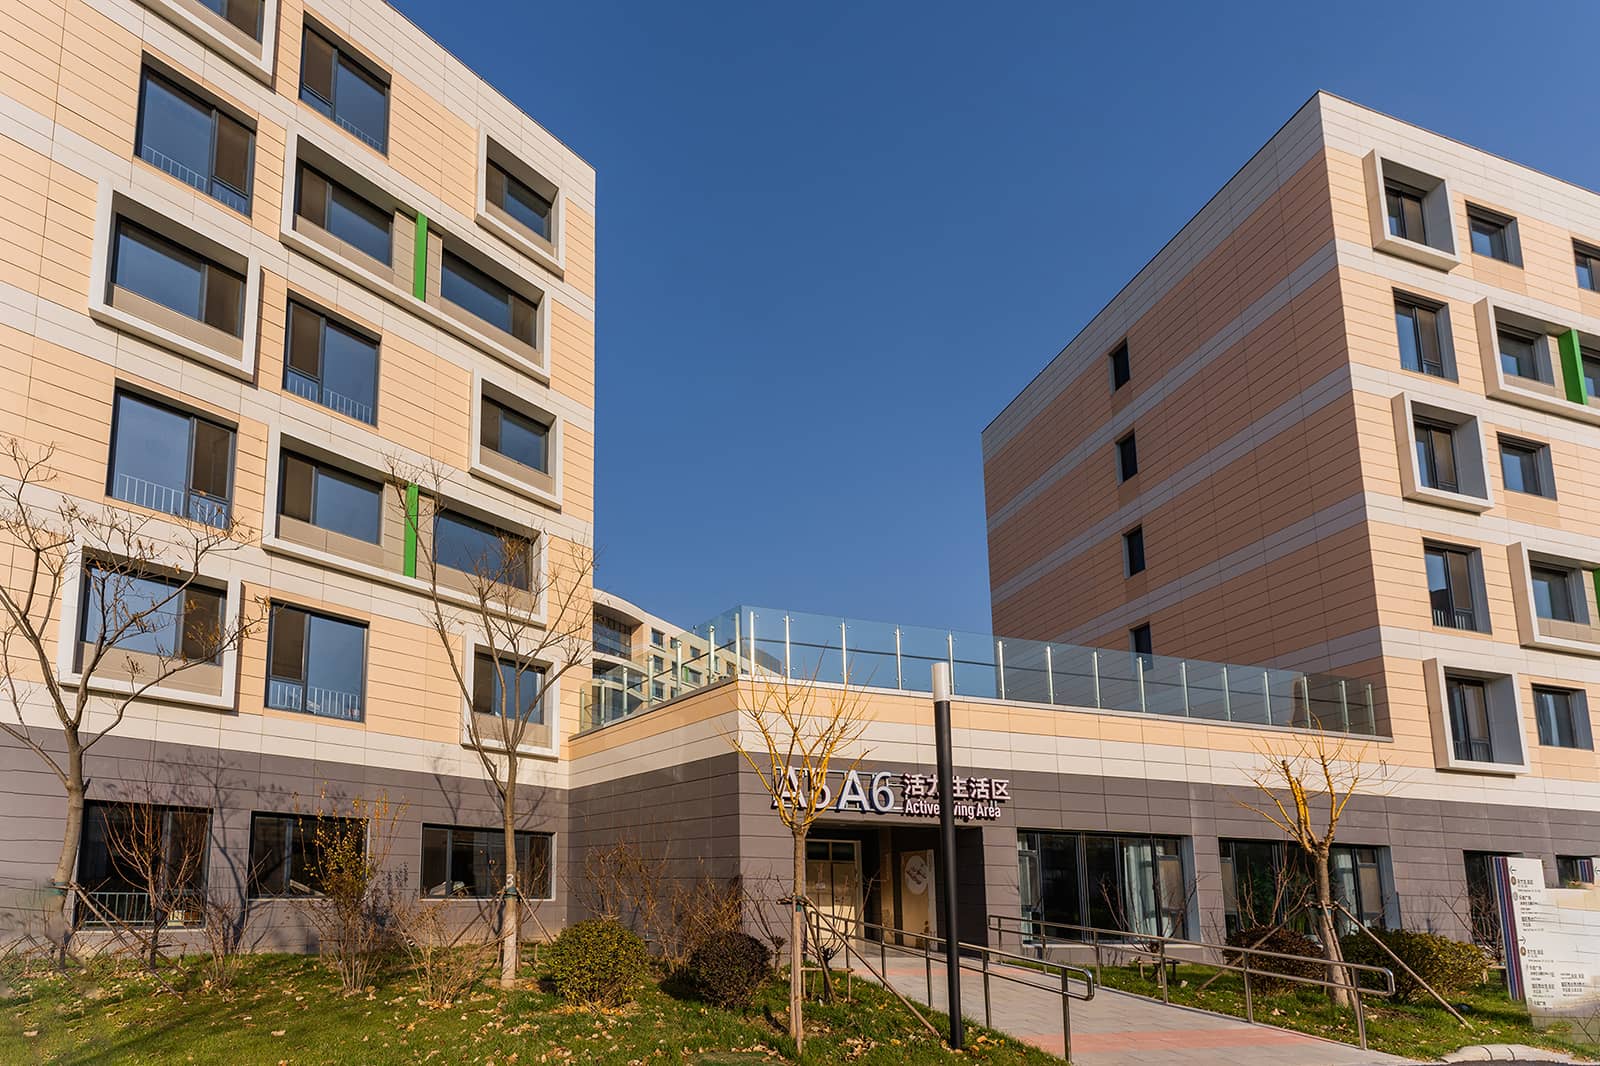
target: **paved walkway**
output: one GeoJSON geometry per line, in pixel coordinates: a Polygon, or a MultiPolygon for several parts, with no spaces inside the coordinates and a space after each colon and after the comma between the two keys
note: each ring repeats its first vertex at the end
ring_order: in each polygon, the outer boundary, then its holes
{"type": "MultiPolygon", "coordinates": [[[[1367,1066],[1408,1060],[1197,1010],[1174,1006],[1101,988],[1090,1002],[1074,1000],[1071,1005],[1073,1063],[1077,1066],[1176,1066],[1197,1063],[1225,1063],[1229,1066],[1367,1066]]],[[[991,974],[992,1027],[1055,1055],[1062,1056],[1064,1047],[1061,1003],[1054,978],[1021,967],[995,968],[991,974]],[[1018,980],[1002,980],[1001,972],[1018,980]]],[[[930,1003],[926,968],[921,956],[895,953],[891,948],[887,961],[889,983],[913,1002],[930,1003]]],[[[963,967],[962,1011],[969,1020],[984,1021],[984,998],[981,971],[963,967]]],[[[943,963],[932,963],[932,1008],[946,1010],[946,989],[943,963]]],[[[879,964],[877,944],[863,945],[874,968],[879,964]]],[[[868,975],[857,960],[857,975],[868,975]]]]}

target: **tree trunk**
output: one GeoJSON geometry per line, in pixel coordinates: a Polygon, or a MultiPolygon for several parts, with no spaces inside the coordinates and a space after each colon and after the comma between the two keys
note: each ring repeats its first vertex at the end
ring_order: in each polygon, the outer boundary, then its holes
{"type": "MultiPolygon", "coordinates": [[[[1329,852],[1324,849],[1314,853],[1317,883],[1316,923],[1318,936],[1322,943],[1324,956],[1329,964],[1325,975],[1328,982],[1348,983],[1347,971],[1340,965],[1343,961],[1333,914],[1329,852]]],[[[1336,1007],[1353,1008],[1353,991],[1340,987],[1329,987],[1328,991],[1330,1002],[1336,1007]]]]}
{"type": "Polygon", "coordinates": [[[74,877],[82,833],[85,808],[84,756],[76,728],[63,730],[67,751],[66,816],[61,850],[52,879],[54,892],[49,896],[46,917],[46,928],[57,934],[60,960],[63,965],[70,945],[72,929],[68,905],[70,893],[68,888],[74,877]]]}
{"type": "Polygon", "coordinates": [[[514,988],[520,967],[520,949],[521,901],[518,880],[515,833],[515,788],[512,769],[508,766],[508,786],[503,794],[503,859],[505,866],[505,883],[501,906],[501,984],[503,988],[514,988]]]}
{"type": "Polygon", "coordinates": [[[794,853],[793,886],[793,904],[791,916],[790,1034],[795,1043],[797,1055],[802,1052],[804,1039],[803,1008],[804,917],[802,900],[806,897],[805,834],[797,831],[793,836],[794,853]]]}

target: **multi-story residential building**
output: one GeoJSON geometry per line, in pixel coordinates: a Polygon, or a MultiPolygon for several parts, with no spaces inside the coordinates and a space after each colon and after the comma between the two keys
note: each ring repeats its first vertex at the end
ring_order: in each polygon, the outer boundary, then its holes
{"type": "MultiPolygon", "coordinates": [[[[196,525],[238,523],[239,549],[214,558],[182,609],[230,619],[259,601],[270,618],[240,646],[150,692],[93,751],[79,882],[114,894],[121,886],[104,845],[106,800],[164,803],[209,829],[211,879],[226,878],[272,913],[266,942],[294,943],[297,922],[270,900],[305,889],[303,814],[359,793],[405,803],[393,851],[419,893],[488,896],[499,819],[476,755],[462,744],[466,705],[446,660],[453,656],[481,688],[469,624],[447,650],[427,625],[418,538],[447,572],[495,551],[524,588],[568,567],[587,618],[588,569],[567,563],[592,541],[596,185],[591,167],[385,3],[369,0],[306,7],[296,0],[28,0],[7,9],[0,86],[0,199],[7,225],[0,263],[0,433],[54,454],[45,505],[64,500],[92,513],[120,509],[148,520],[152,539],[196,525]],[[397,470],[439,472],[430,482],[388,491],[397,470]]],[[[10,891],[40,891],[55,865],[64,820],[61,784],[22,745],[0,741],[8,814],[0,828],[0,870],[10,891]]],[[[564,753],[588,679],[587,663],[542,694],[524,822],[535,898],[556,894],[553,838],[564,826],[564,753]]],[[[74,561],[51,645],[62,678],[76,675],[88,593],[74,561]]],[[[47,744],[55,717],[36,699],[22,713],[47,744]]],[[[22,558],[0,554],[0,581],[19,579],[22,558]]],[[[98,545],[83,544],[83,574],[92,574],[98,545]]]]}
{"type": "Polygon", "coordinates": [[[998,633],[1139,653],[1145,682],[1238,690],[1238,676],[1178,678],[1166,655],[1259,663],[1302,673],[1324,724],[1351,709],[1330,673],[1367,681],[1390,781],[1351,840],[1388,845],[1400,897],[1455,896],[1480,878],[1486,853],[1537,855],[1564,878],[1600,841],[1593,827],[1600,794],[1587,695],[1600,685],[1600,615],[1596,601],[1600,519],[1589,490],[1600,469],[1600,195],[1324,93],[1314,96],[997,417],[983,435],[993,619],[998,633]]]}

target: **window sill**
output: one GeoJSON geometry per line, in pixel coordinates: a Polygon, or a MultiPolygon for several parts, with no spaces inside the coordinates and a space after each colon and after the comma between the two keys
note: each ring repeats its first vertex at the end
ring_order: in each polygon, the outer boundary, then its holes
{"type": "MultiPolygon", "coordinates": [[[[217,694],[164,685],[157,685],[144,691],[138,699],[138,703],[173,703],[212,711],[237,712],[237,701],[234,695],[225,689],[217,694]]],[[[88,681],[88,691],[115,696],[127,696],[138,688],[132,681],[96,675],[88,681]]],[[[60,681],[64,687],[74,687],[82,683],[81,672],[62,673],[60,681]]]]}
{"type": "MultiPolygon", "coordinates": [[[[251,381],[254,376],[254,361],[248,351],[238,354],[205,344],[159,325],[117,306],[92,298],[88,309],[91,318],[116,330],[136,336],[157,346],[169,350],[244,381],[251,381]]],[[[247,291],[253,295],[254,289],[252,285],[247,291]]]]}
{"type": "Polygon", "coordinates": [[[1464,760],[1451,757],[1447,765],[1438,767],[1438,770],[1455,773],[1468,773],[1508,777],[1528,774],[1532,770],[1526,761],[1518,764],[1464,760]]]}
{"type": "Polygon", "coordinates": [[[1567,399],[1557,386],[1542,383],[1519,384],[1516,379],[1500,379],[1487,382],[1486,394],[1491,398],[1559,416],[1573,419],[1600,426],[1600,407],[1592,400],[1582,405],[1567,399]]]}
{"type": "Polygon", "coordinates": [[[540,486],[529,481],[524,480],[498,468],[487,465],[475,458],[468,468],[470,474],[512,492],[547,506],[556,511],[562,510],[562,498],[559,490],[540,486]]]}
{"type": "Polygon", "coordinates": [[[1403,492],[1404,498],[1416,502],[1425,503],[1467,512],[1481,514],[1491,509],[1492,501],[1479,497],[1422,486],[1418,486],[1403,492]]]}
{"type": "Polygon", "coordinates": [[[1389,235],[1385,235],[1374,242],[1374,249],[1432,268],[1448,272],[1460,265],[1461,260],[1456,254],[1414,241],[1389,235]]]}
{"type": "Polygon", "coordinates": [[[505,220],[488,208],[477,211],[475,219],[478,225],[512,246],[516,250],[534,261],[559,279],[564,279],[564,266],[551,243],[540,240],[536,235],[525,232],[518,226],[505,220]]]}
{"type": "Polygon", "coordinates": [[[1522,646],[1526,648],[1567,653],[1600,658],[1600,627],[1576,623],[1553,623],[1544,619],[1535,619],[1532,637],[1523,641],[1522,646]],[[1562,635],[1558,632],[1550,632],[1547,627],[1553,625],[1572,631],[1572,635],[1562,635]]]}
{"type": "Polygon", "coordinates": [[[520,352],[486,332],[448,313],[433,303],[418,299],[408,290],[401,288],[392,277],[376,273],[360,262],[342,255],[322,243],[286,226],[280,229],[280,238],[286,246],[313,259],[337,273],[353,280],[396,305],[409,310],[431,324],[453,334],[464,341],[546,385],[550,382],[547,354],[537,349],[529,348],[533,356],[520,352]]]}
{"type": "Polygon", "coordinates": [[[278,0],[265,0],[262,7],[263,40],[259,41],[250,38],[197,4],[178,0],[140,0],[141,4],[199,40],[247,73],[270,86],[273,79],[279,8],[278,0]]]}

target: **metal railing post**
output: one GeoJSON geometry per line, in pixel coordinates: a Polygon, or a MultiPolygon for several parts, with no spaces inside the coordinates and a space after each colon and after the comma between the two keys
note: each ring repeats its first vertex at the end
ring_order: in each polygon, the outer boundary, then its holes
{"type": "MultiPolygon", "coordinates": [[[[1308,675],[1302,674],[1300,681],[1300,690],[1307,727],[1312,724],[1311,703],[1308,675]]],[[[1294,725],[1292,715],[1289,724],[1294,725]]]]}
{"type": "Polygon", "coordinates": [[[1185,718],[1191,716],[1187,677],[1187,660],[1180,660],[1180,682],[1182,694],[1184,711],[1185,718]]]}
{"type": "Polygon", "coordinates": [[[1071,1031],[1070,1006],[1071,998],[1069,990],[1069,971],[1063,967],[1061,974],[1061,989],[1063,1032],[1063,1058],[1070,1062],[1071,1056],[1071,1044],[1072,1040],[1071,1031]]]}
{"type": "Polygon", "coordinates": [[[1243,977],[1246,1013],[1246,1020],[1253,1024],[1254,1018],[1252,988],[1250,978],[1250,953],[1247,948],[1241,955],[1243,967],[1243,977]]]}
{"type": "Polygon", "coordinates": [[[791,636],[791,617],[785,613],[784,620],[784,671],[786,680],[793,678],[792,667],[791,636]]]}
{"type": "Polygon", "coordinates": [[[1167,973],[1166,941],[1163,937],[1159,942],[1159,979],[1163,1003],[1170,1003],[1169,988],[1167,973]]]}
{"type": "Polygon", "coordinates": [[[684,681],[682,658],[683,651],[682,642],[677,641],[674,648],[674,689],[681,691],[684,681]]]}
{"type": "Polygon", "coordinates": [[[1143,655],[1136,655],[1137,676],[1140,708],[1141,713],[1148,713],[1145,686],[1145,671],[1143,655]]]}
{"type": "Polygon", "coordinates": [[[742,635],[743,627],[736,613],[734,620],[735,637],[734,646],[734,670],[736,676],[740,676],[742,672],[743,651],[742,646],[742,635]]]}
{"type": "Polygon", "coordinates": [[[1221,665],[1221,677],[1225,716],[1225,721],[1232,721],[1231,704],[1231,695],[1229,687],[1227,664],[1221,665]]]}
{"type": "Polygon", "coordinates": [[[954,652],[953,631],[947,631],[947,657],[950,669],[951,681],[951,690],[954,694],[957,691],[954,652]]]}
{"type": "Polygon", "coordinates": [[[1339,686],[1341,709],[1344,732],[1349,733],[1351,729],[1347,683],[1342,677],[1339,681],[1339,686]]]}
{"type": "Polygon", "coordinates": [[[840,626],[841,678],[843,684],[848,685],[849,681],[848,666],[848,653],[846,639],[846,622],[841,621],[840,626]]]}
{"type": "Polygon", "coordinates": [[[1051,646],[1047,644],[1045,648],[1045,655],[1047,680],[1048,704],[1055,705],[1055,699],[1052,652],[1051,646]]]}
{"type": "Polygon", "coordinates": [[[997,639],[995,643],[996,651],[996,666],[998,685],[998,695],[1003,701],[1006,697],[1005,671],[1004,660],[1003,641],[997,639]]]}
{"type": "Polygon", "coordinates": [[[931,953],[925,940],[922,946],[923,955],[925,964],[925,970],[927,1003],[931,1009],[933,1003],[932,992],[933,987],[931,973],[931,953]]]}
{"type": "Polygon", "coordinates": [[[708,670],[713,676],[716,674],[717,660],[717,648],[714,624],[708,624],[708,670]]]}
{"type": "Polygon", "coordinates": [[[989,952],[985,950],[981,954],[984,1001],[984,1018],[986,1027],[992,1027],[989,961],[989,952]]]}
{"type": "Polygon", "coordinates": [[[747,644],[747,648],[750,661],[750,676],[754,678],[759,676],[757,666],[756,613],[752,610],[749,614],[749,634],[747,644]]]}
{"type": "Polygon", "coordinates": [[[1091,651],[1091,661],[1094,685],[1095,705],[1097,709],[1103,709],[1101,694],[1101,689],[1099,665],[1099,651],[1091,651]]]}
{"type": "Polygon", "coordinates": [[[1359,979],[1352,982],[1352,993],[1355,1001],[1354,1005],[1358,1031],[1359,1044],[1362,1050],[1367,1050],[1368,1045],[1363,1000],[1359,987],[1359,979]]]}
{"type": "Polygon", "coordinates": [[[1266,720],[1266,724],[1270,726],[1273,724],[1272,717],[1272,710],[1270,688],[1270,678],[1268,669],[1263,669],[1262,673],[1263,683],[1263,697],[1266,720]]]}
{"type": "Polygon", "coordinates": [[[896,625],[895,630],[896,689],[904,690],[902,651],[902,636],[900,627],[896,625]]]}

